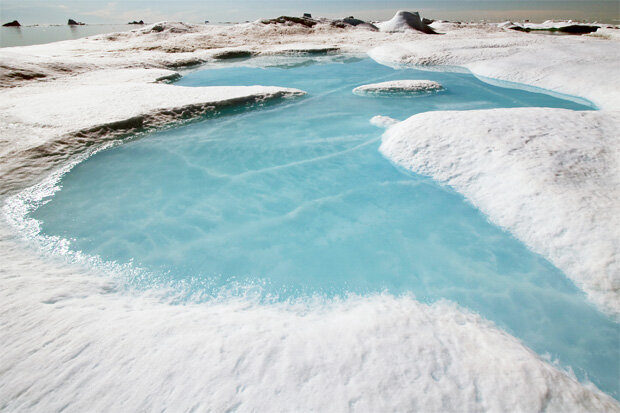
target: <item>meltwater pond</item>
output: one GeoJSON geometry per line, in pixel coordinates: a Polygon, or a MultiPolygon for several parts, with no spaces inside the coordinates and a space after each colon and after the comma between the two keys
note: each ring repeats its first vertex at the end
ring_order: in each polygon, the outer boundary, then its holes
{"type": "Polygon", "coordinates": [[[551,357],[616,397],[619,370],[618,325],[595,309],[563,273],[507,233],[493,225],[458,194],[426,178],[396,168],[378,152],[382,130],[370,125],[369,118],[383,114],[400,120],[422,111],[527,106],[543,106],[585,110],[592,107],[544,94],[490,86],[468,74],[391,69],[368,60],[305,65],[302,58],[297,65],[270,68],[240,67],[214,68],[190,73],[179,81],[178,85],[275,85],[299,88],[309,93],[303,98],[253,108],[223,111],[220,116],[135,139],[96,154],[76,166],[60,180],[61,190],[30,215],[41,222],[42,233],[69,239],[74,250],[139,269],[127,273],[126,284],[138,288],[174,287],[205,300],[224,294],[257,294],[265,301],[382,293],[411,294],[423,302],[448,299],[479,313],[522,340],[540,354],[551,357]],[[420,97],[359,97],[350,91],[359,85],[397,79],[430,79],[444,84],[446,91],[420,97]]]}

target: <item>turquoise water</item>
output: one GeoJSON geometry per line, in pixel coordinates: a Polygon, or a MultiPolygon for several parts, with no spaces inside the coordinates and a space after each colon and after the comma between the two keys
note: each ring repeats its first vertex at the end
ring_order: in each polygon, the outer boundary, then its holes
{"type": "Polygon", "coordinates": [[[616,397],[620,366],[618,350],[619,326],[595,309],[561,271],[492,224],[458,194],[428,179],[397,168],[378,152],[382,130],[368,123],[373,115],[387,115],[401,120],[420,111],[529,106],[545,106],[584,110],[590,107],[544,94],[490,86],[467,74],[390,69],[368,60],[307,66],[301,58],[297,65],[264,69],[239,67],[196,71],[179,80],[180,86],[273,84],[307,90],[307,97],[249,109],[228,110],[215,117],[134,140],[98,153],[73,168],[61,181],[62,190],[31,215],[42,223],[42,232],[71,240],[73,248],[120,264],[130,263],[145,270],[126,279],[130,286],[142,288],[172,285],[207,300],[223,291],[237,293],[250,289],[268,300],[302,299],[316,294],[328,297],[375,293],[412,294],[425,303],[447,298],[479,313],[517,337],[541,355],[548,355],[616,397]],[[422,97],[360,97],[350,92],[357,85],[395,79],[430,79],[443,83],[447,91],[422,97]]]}

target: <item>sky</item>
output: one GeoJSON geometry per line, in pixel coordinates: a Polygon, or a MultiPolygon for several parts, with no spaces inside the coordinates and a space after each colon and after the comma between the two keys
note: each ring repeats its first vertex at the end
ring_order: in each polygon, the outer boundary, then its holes
{"type": "Polygon", "coordinates": [[[282,15],[300,15],[306,11],[317,17],[343,17],[351,15],[368,20],[387,20],[398,10],[419,11],[423,17],[452,20],[476,21],[484,19],[495,21],[529,19],[533,21],[540,21],[552,18],[597,21],[620,24],[620,0],[583,0],[579,1],[549,0],[426,0],[422,1],[374,0],[164,0],[0,0],[0,22],[18,20],[23,24],[66,24],[68,17],[91,24],[112,23],[125,23],[135,20],[143,20],[150,23],[165,20],[199,23],[208,20],[212,22],[238,22],[282,15]]]}

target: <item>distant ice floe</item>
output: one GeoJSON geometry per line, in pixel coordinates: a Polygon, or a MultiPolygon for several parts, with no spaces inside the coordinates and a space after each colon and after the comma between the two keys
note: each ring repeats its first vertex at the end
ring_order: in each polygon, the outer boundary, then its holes
{"type": "Polygon", "coordinates": [[[440,91],[444,89],[440,83],[428,80],[397,80],[378,83],[363,85],[353,89],[353,93],[360,95],[388,95],[393,94],[404,95],[414,95],[427,94],[440,91]]]}

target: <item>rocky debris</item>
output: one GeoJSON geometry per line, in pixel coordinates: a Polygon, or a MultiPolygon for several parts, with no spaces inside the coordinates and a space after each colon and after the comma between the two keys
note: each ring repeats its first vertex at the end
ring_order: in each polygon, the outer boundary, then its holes
{"type": "Polygon", "coordinates": [[[251,51],[245,50],[227,50],[229,51],[224,51],[217,53],[213,56],[213,58],[221,60],[232,59],[243,58],[247,58],[252,57],[255,53],[251,51]]]}
{"type": "Polygon", "coordinates": [[[353,15],[345,18],[331,21],[331,26],[342,28],[346,28],[351,26],[356,27],[366,28],[374,31],[378,31],[378,28],[372,24],[359,19],[354,18],[353,15]]]}
{"type": "Polygon", "coordinates": [[[128,23],[128,24],[133,25],[143,25],[145,24],[143,20],[137,21],[134,20],[134,21],[128,23]]]}
{"type": "Polygon", "coordinates": [[[68,23],[67,24],[72,26],[79,25],[85,25],[85,23],[79,22],[76,21],[72,19],[68,19],[68,23]]]}
{"type": "Polygon", "coordinates": [[[343,19],[341,20],[345,23],[350,25],[355,26],[366,23],[365,21],[358,19],[354,18],[354,16],[350,16],[343,19]]]}
{"type": "Polygon", "coordinates": [[[319,22],[311,18],[305,17],[300,18],[298,17],[285,16],[281,16],[276,18],[270,19],[261,20],[261,23],[266,24],[284,24],[288,26],[291,26],[296,24],[311,28],[319,22]]]}
{"type": "Polygon", "coordinates": [[[571,34],[586,34],[595,32],[601,27],[596,25],[573,24],[571,20],[565,25],[554,23],[550,21],[540,24],[526,24],[521,24],[508,21],[509,22],[500,23],[498,27],[506,29],[529,33],[530,32],[557,32],[571,34]],[[545,27],[548,23],[549,25],[545,27]]]}
{"type": "Polygon", "coordinates": [[[140,32],[147,34],[148,33],[158,33],[165,32],[177,34],[187,33],[194,32],[198,30],[194,25],[187,24],[180,22],[160,22],[144,28],[140,32]]]}
{"type": "Polygon", "coordinates": [[[575,34],[586,34],[590,33],[595,32],[600,28],[599,26],[581,25],[569,25],[571,26],[567,26],[558,28],[559,32],[575,34]]]}
{"type": "Polygon", "coordinates": [[[21,26],[19,22],[16,20],[13,21],[8,23],[3,24],[2,27],[19,27],[21,26]]]}
{"type": "Polygon", "coordinates": [[[189,67],[201,65],[202,64],[206,62],[202,59],[198,58],[187,58],[185,59],[178,59],[174,61],[170,62],[166,64],[166,67],[174,69],[189,67]]]}
{"type": "Polygon", "coordinates": [[[280,48],[275,51],[267,52],[267,54],[271,54],[293,56],[321,56],[328,55],[340,52],[340,48],[335,46],[303,45],[295,45],[297,46],[280,48]]]}

